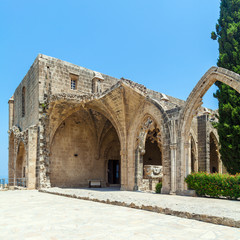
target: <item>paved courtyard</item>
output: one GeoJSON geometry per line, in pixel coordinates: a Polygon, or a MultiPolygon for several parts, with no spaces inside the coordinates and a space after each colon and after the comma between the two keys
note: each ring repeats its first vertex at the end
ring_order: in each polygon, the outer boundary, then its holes
{"type": "Polygon", "coordinates": [[[116,188],[97,188],[93,189],[59,188],[58,187],[45,189],[42,191],[82,199],[86,199],[101,202],[109,203],[114,205],[125,206],[147,210],[187,218],[229,226],[240,228],[240,201],[236,201],[223,199],[219,199],[195,197],[180,196],[176,195],[157,194],[132,191],[120,191],[116,188]]]}
{"type": "Polygon", "coordinates": [[[230,240],[240,239],[240,231],[239,229],[171,216],[145,211],[117,206],[70,198],[33,191],[26,191],[4,191],[0,192],[0,239],[7,240],[27,239],[30,240],[55,240],[60,239],[75,240],[73,239],[99,240],[103,239],[108,240],[133,240],[154,239],[159,240],[163,239],[165,240],[172,239],[176,240],[199,239],[232,239],[230,240]]]}

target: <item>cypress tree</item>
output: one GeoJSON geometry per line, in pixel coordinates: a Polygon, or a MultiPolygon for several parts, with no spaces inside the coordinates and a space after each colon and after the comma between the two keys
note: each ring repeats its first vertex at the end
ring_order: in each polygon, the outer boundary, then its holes
{"type": "MultiPolygon", "coordinates": [[[[219,116],[219,121],[216,125],[219,136],[221,158],[225,167],[230,174],[235,174],[240,172],[240,94],[227,85],[220,82],[216,82],[218,89],[214,97],[218,98],[219,116]]],[[[214,40],[218,39],[219,47],[219,56],[217,64],[219,66],[230,70],[240,74],[240,0],[221,0],[220,7],[220,16],[216,25],[216,32],[211,32],[211,38],[214,40]]]]}

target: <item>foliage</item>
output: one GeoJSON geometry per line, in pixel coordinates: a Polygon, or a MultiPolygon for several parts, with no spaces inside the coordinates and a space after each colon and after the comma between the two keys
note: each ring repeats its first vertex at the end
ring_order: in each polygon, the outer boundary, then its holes
{"type": "Polygon", "coordinates": [[[225,174],[213,173],[215,174],[210,174],[203,172],[195,172],[197,173],[192,173],[185,178],[185,182],[188,184],[188,188],[191,189],[195,190],[198,196],[205,196],[218,197],[223,196],[231,199],[235,199],[240,198],[240,174],[234,175],[225,174]]]}
{"type": "MultiPolygon", "coordinates": [[[[235,174],[240,172],[240,100],[240,94],[230,87],[220,82],[217,82],[218,89],[214,97],[218,98],[219,112],[219,122],[215,125],[218,131],[221,148],[220,151],[223,163],[229,173],[235,174]]],[[[217,65],[240,74],[240,0],[221,0],[220,11],[220,16],[218,22],[216,25],[216,32],[211,32],[211,38],[215,40],[217,39],[219,44],[219,56],[217,65]]]]}
{"type": "Polygon", "coordinates": [[[157,193],[161,193],[162,183],[163,182],[160,182],[156,184],[155,191],[157,193]]]}

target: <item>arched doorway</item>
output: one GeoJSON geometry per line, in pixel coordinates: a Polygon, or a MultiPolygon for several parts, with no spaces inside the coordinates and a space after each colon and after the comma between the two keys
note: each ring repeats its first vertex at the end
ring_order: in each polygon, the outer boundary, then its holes
{"type": "Polygon", "coordinates": [[[120,183],[120,168],[120,143],[117,132],[110,121],[105,116],[98,112],[91,109],[81,109],[74,113],[62,122],[55,134],[51,146],[50,163],[50,176],[51,186],[64,187],[87,187],[89,184],[89,180],[100,180],[103,186],[109,185],[109,180],[113,185],[116,181],[116,178],[111,181],[108,176],[108,172],[113,177],[119,176],[117,183],[120,183]],[[107,162],[112,162],[112,167],[110,170],[107,162]]]}
{"type": "Polygon", "coordinates": [[[106,178],[105,176],[106,181],[106,185],[111,187],[114,186],[120,186],[121,180],[121,166],[120,147],[120,143],[117,139],[116,133],[115,133],[112,128],[109,134],[108,132],[108,136],[106,137],[102,146],[105,151],[104,156],[105,154],[106,168],[106,178]]]}
{"type": "Polygon", "coordinates": [[[16,179],[16,183],[18,186],[22,186],[26,187],[26,177],[27,169],[26,158],[26,154],[25,147],[23,142],[20,142],[18,149],[18,151],[16,161],[16,168],[15,173],[16,179]]]}

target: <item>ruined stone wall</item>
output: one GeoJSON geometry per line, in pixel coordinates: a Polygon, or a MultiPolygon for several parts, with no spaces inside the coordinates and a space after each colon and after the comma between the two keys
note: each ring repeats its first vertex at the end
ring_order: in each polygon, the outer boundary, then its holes
{"type": "MultiPolygon", "coordinates": [[[[197,141],[198,127],[198,122],[197,117],[194,117],[191,124],[191,129],[190,133],[193,135],[194,141],[197,141]]],[[[197,145],[197,142],[196,143],[197,145]]]]}
{"type": "MultiPolygon", "coordinates": [[[[45,79],[49,79],[49,83],[42,86],[42,90],[44,89],[50,88],[51,94],[65,93],[72,94],[81,94],[79,95],[91,94],[93,89],[92,84],[92,80],[95,75],[93,71],[58,59],[41,54],[39,58],[40,64],[40,78],[44,80],[45,79]],[[76,90],[71,90],[71,74],[77,79],[76,86],[76,90]]],[[[104,80],[102,84],[102,90],[104,91],[109,88],[113,85],[117,83],[118,79],[104,74],[102,74],[104,80]]]]}
{"type": "Polygon", "coordinates": [[[14,109],[13,113],[14,117],[13,124],[14,125],[18,126],[23,131],[30,126],[38,124],[38,120],[39,116],[38,112],[39,104],[38,97],[39,99],[39,92],[38,83],[39,79],[38,76],[39,72],[38,65],[38,59],[36,59],[26,75],[22,81],[17,88],[14,94],[14,109]],[[25,88],[25,114],[23,118],[22,114],[22,90],[24,86],[25,88]]]}
{"type": "Polygon", "coordinates": [[[148,95],[153,99],[157,101],[162,105],[165,110],[169,110],[173,108],[180,107],[182,107],[184,105],[185,101],[180,99],[169,96],[162,93],[157,92],[149,89],[147,89],[148,95]]]}
{"type": "Polygon", "coordinates": [[[197,116],[198,122],[198,170],[201,171],[206,171],[207,167],[207,162],[206,164],[207,158],[207,115],[197,116]]]}

